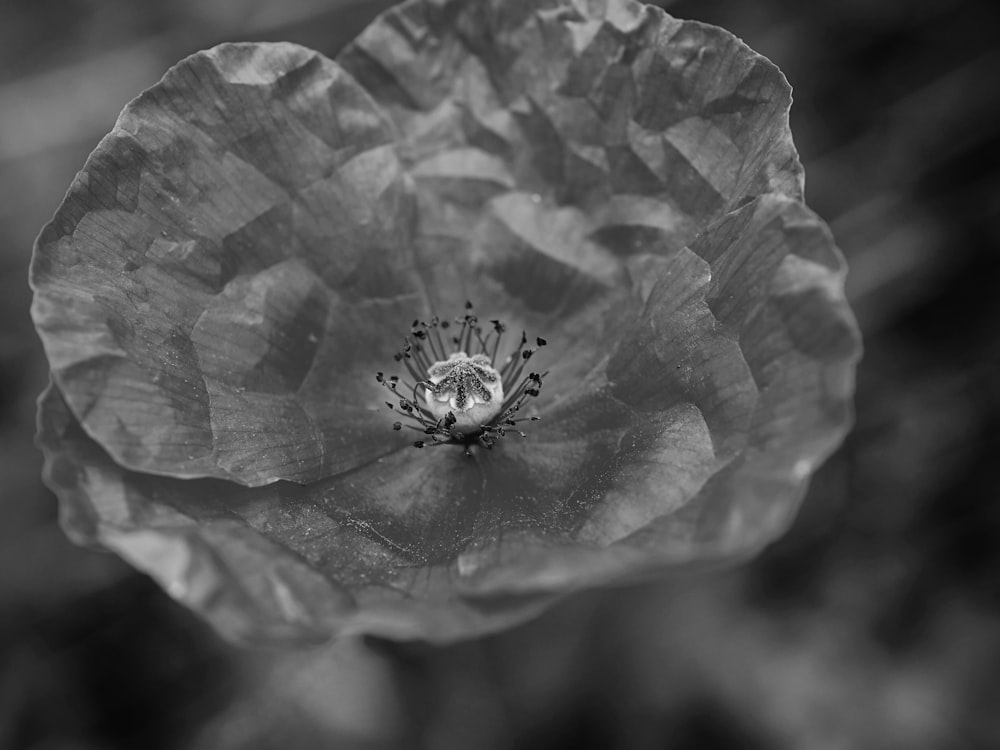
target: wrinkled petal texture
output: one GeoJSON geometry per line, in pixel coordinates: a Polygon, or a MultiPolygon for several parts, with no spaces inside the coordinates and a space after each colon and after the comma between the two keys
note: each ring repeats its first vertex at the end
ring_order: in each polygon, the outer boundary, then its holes
{"type": "Polygon", "coordinates": [[[290,45],[234,45],[190,58],[129,106],[78,176],[54,221],[41,233],[32,273],[35,317],[58,385],[86,429],[125,467],[174,476],[211,476],[259,486],[280,478],[309,481],[349,468],[387,448],[383,427],[370,413],[379,393],[370,376],[395,350],[385,332],[421,308],[419,290],[405,279],[411,268],[412,200],[395,153],[391,128],[376,106],[349,76],[318,54],[290,45]]]}
{"type": "Polygon", "coordinates": [[[848,427],[859,336],[843,297],[844,264],[825,225],[802,204],[802,174],[788,128],[790,89],[778,69],[726,32],[623,0],[411,0],[381,15],[335,62],[290,44],[224,45],[184,61],[130,105],[88,162],[38,242],[32,270],[35,319],[52,366],[53,384],[42,400],[40,421],[48,484],[61,496],[64,525],[79,540],[115,550],[234,638],[257,643],[316,642],[344,632],[449,640],[509,626],[572,589],[752,554],[786,529],[815,466],[836,447],[848,427]],[[392,354],[414,318],[460,314],[469,298],[480,315],[547,338],[536,368],[550,370],[526,439],[509,437],[471,459],[449,446],[416,451],[392,426],[373,373],[393,370],[392,354]]]}

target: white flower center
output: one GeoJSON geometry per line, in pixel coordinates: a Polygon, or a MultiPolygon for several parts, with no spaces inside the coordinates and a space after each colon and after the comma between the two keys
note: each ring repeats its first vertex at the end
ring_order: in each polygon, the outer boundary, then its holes
{"type": "Polygon", "coordinates": [[[484,354],[477,354],[470,357],[465,351],[452,353],[447,360],[435,362],[427,370],[431,387],[424,387],[424,398],[427,409],[438,419],[445,419],[449,412],[453,414],[455,421],[451,428],[468,435],[478,431],[499,413],[504,402],[503,381],[498,371],[492,366],[490,358],[484,354]]]}

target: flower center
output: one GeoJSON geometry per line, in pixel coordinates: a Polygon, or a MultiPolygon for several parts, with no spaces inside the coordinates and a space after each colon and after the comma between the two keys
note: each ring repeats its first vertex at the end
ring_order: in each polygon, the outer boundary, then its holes
{"type": "MultiPolygon", "coordinates": [[[[527,399],[538,396],[545,373],[524,372],[527,362],[538,349],[527,347],[527,335],[522,331],[519,343],[504,357],[498,356],[506,327],[498,320],[489,320],[489,327],[483,328],[468,301],[465,315],[453,322],[435,317],[429,322],[415,320],[401,350],[394,357],[405,367],[409,378],[377,372],[376,380],[393,393],[396,401],[386,401],[387,406],[402,419],[392,424],[395,430],[406,428],[420,432],[424,437],[413,442],[415,447],[444,444],[461,444],[471,456],[471,446],[477,444],[488,449],[510,432],[526,436],[517,426],[521,422],[538,420],[537,416],[522,417],[518,415],[527,399]]],[[[537,347],[546,346],[545,339],[536,338],[537,347]]]]}
{"type": "Polygon", "coordinates": [[[434,363],[427,371],[432,386],[423,388],[426,407],[439,419],[445,419],[450,412],[456,418],[452,428],[466,434],[473,434],[499,414],[503,401],[503,381],[488,356],[481,354],[469,356],[464,352],[454,352],[446,360],[434,363]]]}

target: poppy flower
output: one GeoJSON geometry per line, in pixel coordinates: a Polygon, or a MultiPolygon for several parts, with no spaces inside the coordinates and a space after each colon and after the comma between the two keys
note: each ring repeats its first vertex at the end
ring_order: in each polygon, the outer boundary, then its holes
{"type": "Polygon", "coordinates": [[[335,61],[291,43],[226,44],[185,59],[127,107],[85,164],[36,246],[31,273],[34,318],[51,367],[51,385],[39,403],[46,480],[60,499],[63,525],[76,540],[115,551],[233,638],[251,642],[307,644],[350,632],[444,641],[502,628],[538,613],[565,592],[705,563],[743,559],[776,538],[788,526],[814,468],[837,446],[848,426],[859,335],[843,295],[844,264],[826,226],[802,203],[803,177],[787,124],[791,90],[777,68],[727,32],[626,0],[410,0],[378,17],[335,61]]]}

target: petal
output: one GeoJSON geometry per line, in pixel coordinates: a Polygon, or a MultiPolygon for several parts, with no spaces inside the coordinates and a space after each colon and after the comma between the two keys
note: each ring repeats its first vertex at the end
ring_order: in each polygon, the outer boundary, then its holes
{"type": "MultiPolygon", "coordinates": [[[[40,399],[40,444],[45,454],[45,482],[59,497],[62,526],[78,543],[98,545],[113,551],[156,579],[170,595],[202,614],[227,638],[253,645],[311,645],[338,635],[369,633],[398,638],[447,641],[506,627],[535,615],[551,601],[552,596],[531,594],[488,601],[462,595],[448,566],[406,556],[388,545],[348,509],[328,505],[329,487],[319,486],[307,493],[302,486],[281,482],[255,489],[213,479],[173,479],[124,470],[85,433],[54,385],[40,399]]],[[[365,497],[376,498],[383,488],[390,503],[396,502],[398,487],[373,487],[365,497]]]]}
{"type": "MultiPolygon", "coordinates": [[[[225,635],[248,642],[314,642],[330,636],[329,622],[351,607],[351,598],[280,547],[258,535],[229,510],[235,504],[264,500],[261,492],[218,480],[176,480],[123,470],[82,429],[54,384],[40,398],[39,443],[45,454],[45,481],[60,499],[61,524],[78,543],[99,545],[114,551],[158,580],[171,595],[209,617],[225,635]]],[[[270,500],[279,498],[280,484],[266,489],[270,500]]]]}
{"type": "MultiPolygon", "coordinates": [[[[671,18],[657,8],[623,0],[607,2],[411,0],[385,12],[337,58],[387,111],[402,133],[401,156],[414,175],[420,194],[420,264],[430,275],[433,296],[441,312],[456,310],[468,298],[499,314],[525,319],[531,328],[560,328],[585,303],[621,289],[623,255],[679,250],[713,220],[764,191],[801,197],[801,171],[787,126],[790,89],[778,69],[722,29],[671,18]]],[[[555,344],[569,350],[576,338],[555,344]]]]}
{"type": "Polygon", "coordinates": [[[815,467],[838,445],[851,425],[854,373],[860,350],[858,330],[843,295],[844,263],[825,225],[798,201],[769,194],[721,219],[690,248],[712,270],[704,298],[718,327],[739,345],[756,394],[739,450],[725,461],[709,450],[716,436],[703,428],[700,440],[697,421],[645,422],[647,438],[637,451],[624,439],[604,462],[575,462],[571,444],[554,460],[595,477],[612,489],[588,507],[586,522],[570,535],[537,535],[517,540],[515,550],[494,550],[480,559],[504,561],[502,565],[483,565],[465,582],[482,596],[577,587],[680,567],[745,558],[782,534],[794,516],[815,467]]]}
{"type": "Polygon", "coordinates": [[[408,245],[412,215],[411,192],[394,153],[392,128],[350,76],[318,54],[290,44],[221,46],[183,61],[124,111],[115,127],[89,159],[54,218],[39,237],[33,262],[34,316],[59,387],[86,430],[124,467],[161,474],[220,477],[255,486],[281,478],[306,481],[350,468],[388,450],[385,427],[371,416],[382,396],[372,377],[397,347],[390,338],[400,320],[409,320],[424,306],[408,245]]]}
{"type": "Polygon", "coordinates": [[[544,335],[551,345],[541,354],[539,368],[550,369],[545,398],[579,400],[611,383],[614,394],[646,399],[640,408],[648,413],[693,400],[708,421],[721,461],[732,457],[743,439],[756,391],[737,341],[717,326],[699,287],[708,282],[707,266],[683,247],[718,218],[766,191],[801,197],[802,174],[788,128],[789,86],[777,68],[722,29],[671,18],[657,8],[623,0],[596,3],[411,0],[385,13],[337,58],[366,88],[399,126],[401,159],[412,170],[418,194],[417,254],[435,308],[445,314],[472,298],[483,314],[544,335]],[[669,277],[657,294],[677,299],[654,314],[642,311],[656,278],[669,277]]]}

